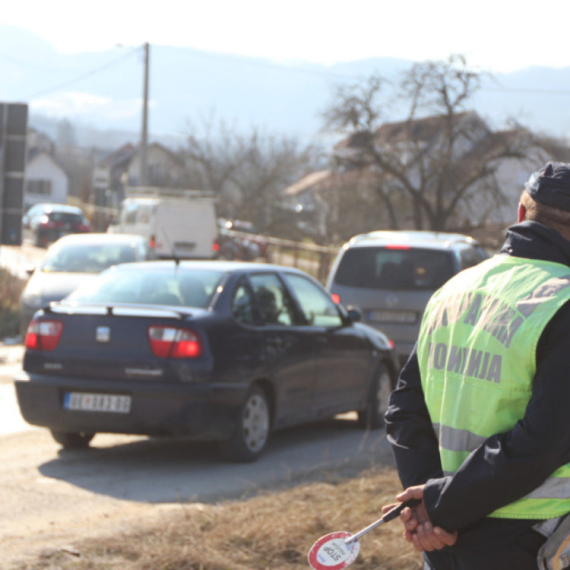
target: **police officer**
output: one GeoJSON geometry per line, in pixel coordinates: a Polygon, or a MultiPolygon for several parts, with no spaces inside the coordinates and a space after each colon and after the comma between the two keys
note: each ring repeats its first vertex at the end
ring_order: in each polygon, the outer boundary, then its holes
{"type": "Polygon", "coordinates": [[[387,431],[404,491],[397,499],[422,498],[420,506],[402,511],[406,537],[423,555],[427,568],[439,570],[537,570],[537,555],[546,549],[548,537],[570,519],[563,519],[570,511],[570,302],[570,164],[551,162],[530,176],[520,199],[517,224],[509,228],[505,244],[498,255],[456,275],[433,295],[426,308],[416,348],[402,371],[386,415],[387,431]]]}

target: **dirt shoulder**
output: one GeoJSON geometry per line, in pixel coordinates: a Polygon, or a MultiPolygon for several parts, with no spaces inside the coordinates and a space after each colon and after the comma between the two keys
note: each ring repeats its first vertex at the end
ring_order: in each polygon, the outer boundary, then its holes
{"type": "MultiPolygon", "coordinates": [[[[194,504],[140,511],[137,517],[108,519],[105,532],[101,526],[74,538],[71,543],[63,546],[53,544],[13,566],[19,570],[78,569],[164,570],[169,569],[234,570],[307,569],[307,552],[317,539],[327,533],[340,530],[358,531],[380,517],[380,505],[391,502],[400,488],[394,469],[372,469],[355,479],[329,481],[302,485],[286,490],[262,494],[244,501],[225,502],[217,504],[194,504]]],[[[397,521],[361,538],[361,551],[357,564],[363,570],[372,570],[380,567],[395,570],[419,570],[423,565],[421,558],[403,538],[400,526],[397,521]]]]}

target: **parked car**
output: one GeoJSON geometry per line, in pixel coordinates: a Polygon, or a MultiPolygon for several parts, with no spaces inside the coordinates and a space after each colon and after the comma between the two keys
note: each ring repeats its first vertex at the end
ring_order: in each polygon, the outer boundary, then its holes
{"type": "Polygon", "coordinates": [[[190,437],[220,442],[224,456],[237,461],[253,461],[265,450],[271,430],[355,410],[363,427],[381,427],[388,396],[396,380],[397,359],[386,335],[357,321],[358,314],[332,302],[330,293],[308,275],[296,269],[264,264],[218,261],[156,261],[121,265],[109,269],[62,301],[37,313],[28,330],[22,372],[15,380],[20,411],[28,423],[49,428],[55,440],[66,448],[86,447],[97,432],[190,437]]]}
{"type": "Polygon", "coordinates": [[[218,218],[218,224],[219,228],[217,242],[218,257],[229,260],[235,260],[252,261],[260,257],[267,257],[268,242],[267,238],[259,234],[254,225],[250,222],[239,220],[229,220],[222,218],[218,218]]]}
{"type": "Polygon", "coordinates": [[[395,342],[402,365],[407,360],[416,341],[424,309],[431,295],[452,276],[463,269],[474,265],[489,257],[477,241],[467,235],[436,232],[410,231],[376,231],[354,237],[342,247],[333,264],[327,282],[327,288],[338,297],[343,304],[359,308],[365,322],[382,330],[395,342]]]}
{"type": "Polygon", "coordinates": [[[99,233],[69,235],[61,238],[50,247],[39,267],[30,269],[31,275],[19,299],[20,326],[21,335],[25,335],[29,322],[36,311],[52,302],[59,301],[65,297],[81,284],[93,279],[94,275],[113,265],[121,263],[146,260],[151,258],[151,252],[146,243],[145,239],[140,236],[122,235],[114,235],[99,233]]]}
{"type": "Polygon", "coordinates": [[[24,236],[31,240],[34,245],[40,247],[46,247],[51,243],[63,236],[69,234],[90,232],[91,228],[89,223],[85,216],[84,212],[79,208],[62,204],[38,204],[29,209],[23,218],[23,232],[24,236]]]}

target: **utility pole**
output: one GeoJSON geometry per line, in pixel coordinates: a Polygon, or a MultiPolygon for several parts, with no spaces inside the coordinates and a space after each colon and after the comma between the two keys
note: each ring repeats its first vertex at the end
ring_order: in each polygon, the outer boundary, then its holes
{"type": "Polygon", "coordinates": [[[144,73],[143,96],[142,128],[141,133],[140,164],[140,179],[139,186],[147,186],[147,155],[148,133],[148,108],[149,86],[149,44],[148,42],[143,45],[144,53],[144,73]]]}

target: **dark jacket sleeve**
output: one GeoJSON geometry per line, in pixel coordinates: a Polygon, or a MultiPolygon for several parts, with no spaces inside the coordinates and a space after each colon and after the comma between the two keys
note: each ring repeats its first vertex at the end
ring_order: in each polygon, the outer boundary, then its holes
{"type": "Polygon", "coordinates": [[[402,370],[396,388],[391,395],[386,416],[386,431],[391,444],[400,479],[404,488],[414,485],[426,483],[428,479],[442,477],[442,471],[437,440],[425,402],[415,347],[408,361],[402,370]]]}
{"type": "MultiPolygon", "coordinates": [[[[537,351],[537,370],[533,385],[533,391],[524,417],[509,432],[491,437],[467,458],[457,473],[451,477],[434,476],[427,482],[424,493],[424,500],[433,523],[448,530],[462,529],[494,511],[526,495],[536,488],[559,467],[570,462],[570,422],[568,416],[570,401],[570,306],[567,302],[543,332],[537,351]]],[[[423,434],[418,441],[411,433],[395,424],[390,427],[397,450],[402,435],[406,434],[405,442],[419,443],[428,439],[423,434]]],[[[413,427],[426,431],[425,414],[415,402],[410,414],[414,417],[413,427]]],[[[414,460],[410,457],[396,461],[408,472],[414,468],[414,460]]],[[[420,474],[419,481],[426,476],[427,467],[418,463],[415,467],[420,474]]],[[[406,485],[415,479],[407,473],[404,480],[406,485]]],[[[431,457],[432,443],[423,455],[431,457]]],[[[392,411],[392,417],[406,415],[392,411]]]]}

